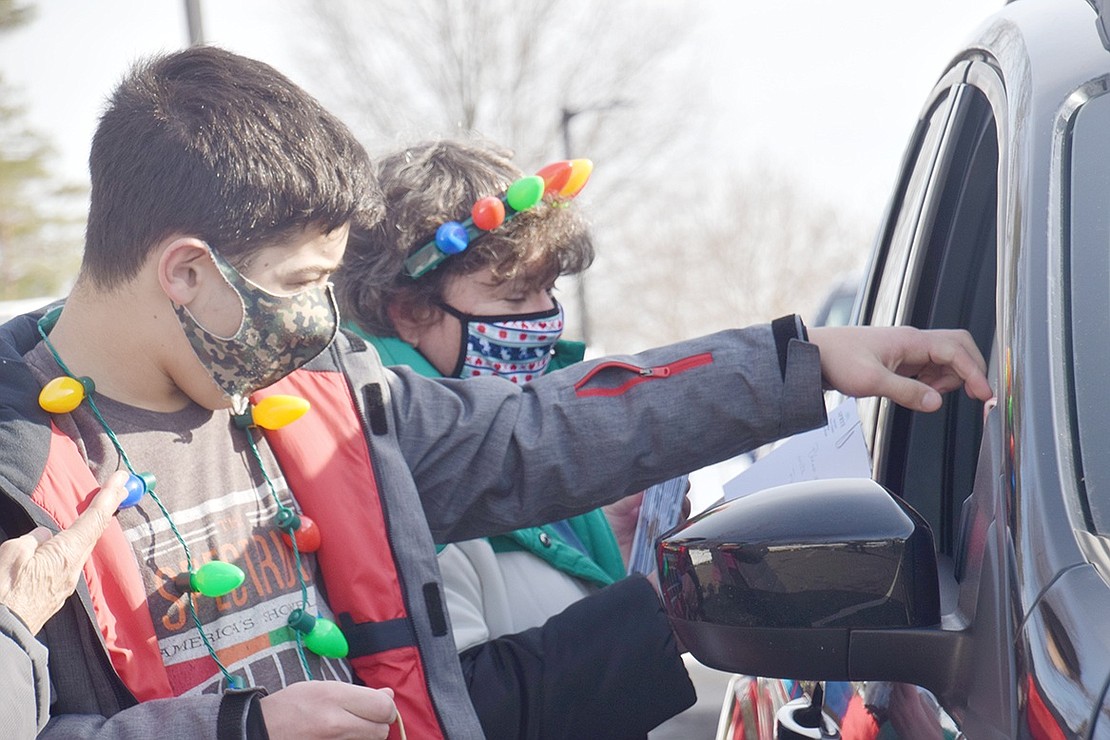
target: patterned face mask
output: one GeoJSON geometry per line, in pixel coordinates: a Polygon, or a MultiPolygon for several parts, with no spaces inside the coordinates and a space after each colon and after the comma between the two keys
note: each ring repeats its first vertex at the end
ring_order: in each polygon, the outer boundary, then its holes
{"type": "Polygon", "coordinates": [[[485,375],[496,375],[518,383],[525,383],[541,375],[549,363],[553,349],[563,330],[564,319],[562,306],[556,301],[553,309],[529,314],[490,316],[479,316],[464,313],[445,304],[439,304],[442,309],[459,320],[462,325],[462,340],[459,359],[450,377],[466,378],[485,375]]]}
{"type": "Polygon", "coordinates": [[[221,337],[213,334],[200,325],[184,307],[175,305],[174,309],[185,333],[198,358],[223,392],[229,396],[236,414],[244,410],[248,394],[274,383],[307,363],[321,353],[335,337],[339,324],[338,311],[331,285],[307,288],[289,296],[272,294],[244,277],[213,249],[208,251],[224,278],[240,298],[243,319],[232,337],[221,337]]]}

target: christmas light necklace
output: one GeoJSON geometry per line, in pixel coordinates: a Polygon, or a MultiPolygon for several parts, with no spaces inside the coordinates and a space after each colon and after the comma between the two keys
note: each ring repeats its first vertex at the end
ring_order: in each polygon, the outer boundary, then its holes
{"type": "MultiPolygon", "coordinates": [[[[155,492],[156,479],[152,473],[137,473],[117,437],[102,415],[94,399],[95,385],[91,378],[74,376],[47,337],[61,312],[61,307],[55,307],[38,321],[38,330],[46,347],[65,375],[53,379],[44,386],[39,397],[39,405],[50,414],[71,413],[85,400],[129,472],[125,487],[128,493],[120,507],[125,508],[137,505],[144,495],[149,495],[161,512],[185,554],[187,570],[174,578],[174,586],[187,596],[189,614],[209,654],[219,669],[230,688],[246,688],[245,678],[231,674],[218,656],[205,633],[197,613],[193,597],[194,591],[213,598],[226,595],[243,584],[245,575],[242,569],[227,561],[213,560],[194,570],[191,551],[166,507],[155,492]]],[[[301,605],[288,616],[287,623],[293,633],[296,651],[308,679],[313,677],[304,653],[304,647],[323,657],[344,658],[349,653],[346,638],[334,622],[308,613],[307,586],[301,571],[300,551],[313,552],[320,547],[320,533],[314,522],[281,503],[271,479],[265,469],[252,428],[278,429],[300,418],[309,408],[308,402],[298,397],[277,395],[265,398],[242,414],[231,414],[235,425],[244,430],[250,449],[277,509],[274,522],[293,551],[295,573],[301,590],[301,605]]]]}

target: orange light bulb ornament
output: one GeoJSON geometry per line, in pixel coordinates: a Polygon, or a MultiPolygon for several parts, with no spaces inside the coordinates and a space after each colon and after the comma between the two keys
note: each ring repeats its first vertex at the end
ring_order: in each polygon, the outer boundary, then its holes
{"type": "Polygon", "coordinates": [[[544,179],[545,183],[545,195],[554,195],[559,193],[567,184],[573,171],[573,167],[569,159],[548,164],[535,173],[544,179]]]}

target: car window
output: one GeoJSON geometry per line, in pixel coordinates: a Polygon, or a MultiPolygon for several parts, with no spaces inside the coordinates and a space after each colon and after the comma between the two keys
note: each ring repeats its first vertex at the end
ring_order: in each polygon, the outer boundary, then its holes
{"type": "MultiPolygon", "coordinates": [[[[908,254],[900,274],[885,271],[878,295],[899,295],[895,306],[877,299],[871,323],[912,325],[922,328],[964,328],[971,332],[984,355],[989,356],[995,324],[995,269],[997,242],[998,141],[994,116],[988,98],[972,85],[955,85],[953,103],[932,175],[915,214],[915,232],[901,237],[908,254]]],[[[931,524],[939,553],[953,555],[961,505],[971,491],[982,428],[980,405],[959,394],[950,394],[941,412],[917,415],[887,401],[878,402],[874,447],[876,479],[907,500],[931,524]]]]}
{"type": "MultiPolygon", "coordinates": [[[[930,180],[941,140],[947,129],[953,106],[953,88],[943,88],[928,105],[911,139],[891,216],[885,225],[877,246],[872,274],[864,289],[861,323],[881,326],[894,325],[903,282],[903,275],[918,221],[923,195],[930,180]]],[[[859,412],[867,445],[871,448],[878,409],[877,399],[862,399],[859,403],[859,412]]]]}
{"type": "Polygon", "coordinates": [[[1103,94],[1085,102],[1075,114],[1068,155],[1067,196],[1069,200],[1066,255],[1070,258],[1070,352],[1063,353],[1072,359],[1070,373],[1074,387],[1071,397],[1073,418],[1077,420],[1076,479],[1087,527],[1099,534],[1110,535],[1110,458],[1105,451],[1110,432],[1106,382],[1110,361],[1110,342],[1105,331],[1110,317],[1110,203],[1110,170],[1105,166],[1110,157],[1110,142],[1105,134],[1110,128],[1110,95],[1103,94]]]}

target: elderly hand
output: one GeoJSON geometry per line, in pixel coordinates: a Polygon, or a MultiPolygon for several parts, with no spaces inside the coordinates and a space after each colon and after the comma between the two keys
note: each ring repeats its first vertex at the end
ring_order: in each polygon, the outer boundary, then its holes
{"type": "Polygon", "coordinates": [[[961,330],[922,330],[910,327],[818,327],[810,330],[809,339],[820,348],[822,375],[828,385],[846,395],[854,397],[885,396],[899,404],[916,411],[936,411],[941,405],[941,394],[963,387],[969,396],[987,402],[993,395],[985,374],[986,363],[968,332],[961,330]]]}
{"type": "Polygon", "coordinates": [[[27,534],[0,544],[0,602],[21,619],[33,634],[37,634],[48,619],[55,614],[75,588],[83,566],[126,495],[124,484],[128,474],[122,470],[112,475],[84,512],[80,514],[68,529],[53,535],[47,528],[39,527],[27,534]]]}

